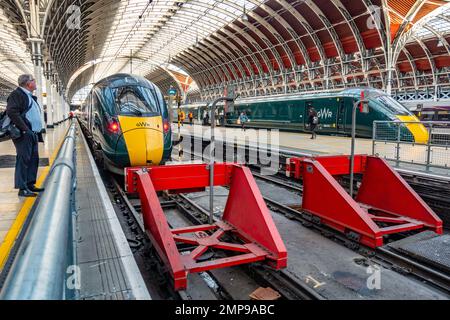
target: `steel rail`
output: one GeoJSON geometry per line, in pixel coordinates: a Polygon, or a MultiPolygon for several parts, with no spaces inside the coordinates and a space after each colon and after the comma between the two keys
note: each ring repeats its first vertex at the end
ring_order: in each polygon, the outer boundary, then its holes
{"type": "MultiPolygon", "coordinates": [[[[305,225],[313,227],[323,233],[331,235],[337,240],[343,243],[352,250],[357,251],[361,248],[363,253],[374,253],[373,259],[386,262],[395,269],[402,269],[405,273],[409,273],[418,279],[424,281],[449,294],[450,292],[450,277],[445,274],[402,255],[394,252],[385,248],[381,248],[373,249],[360,244],[339,234],[331,228],[315,223],[314,219],[310,219],[306,217],[299,211],[282,204],[275,200],[262,196],[269,207],[272,207],[289,218],[293,218],[305,225]]],[[[303,186],[294,186],[275,178],[256,174],[252,172],[257,178],[268,182],[273,183],[296,192],[303,192],[303,186]]],[[[191,153],[195,157],[200,157],[198,155],[191,153]]]]}

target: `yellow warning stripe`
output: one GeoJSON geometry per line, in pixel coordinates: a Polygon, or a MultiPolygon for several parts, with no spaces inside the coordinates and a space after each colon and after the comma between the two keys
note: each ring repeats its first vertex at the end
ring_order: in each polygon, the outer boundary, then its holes
{"type": "MultiPolygon", "coordinates": [[[[5,264],[13,246],[19,234],[22,229],[23,225],[29,214],[37,198],[26,198],[23,205],[18,214],[13,224],[9,230],[0,247],[0,270],[2,270],[5,264]]],[[[49,166],[44,167],[44,168],[36,183],[36,187],[41,187],[43,184],[56,157],[70,128],[70,124],[65,133],[59,143],[57,148],[53,152],[49,160],[49,166]]]]}

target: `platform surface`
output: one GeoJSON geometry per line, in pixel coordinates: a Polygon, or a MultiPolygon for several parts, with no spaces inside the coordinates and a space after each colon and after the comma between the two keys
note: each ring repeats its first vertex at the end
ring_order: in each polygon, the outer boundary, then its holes
{"type": "MultiPolygon", "coordinates": [[[[278,131],[278,141],[271,141],[263,135],[259,138],[259,129],[254,129],[250,128],[243,132],[240,128],[230,127],[215,127],[215,137],[216,141],[235,141],[239,144],[246,144],[259,142],[261,146],[265,147],[266,145],[277,144],[280,152],[293,152],[302,153],[308,155],[351,155],[351,138],[346,136],[338,136],[318,134],[316,139],[310,139],[311,134],[299,132],[278,131]]],[[[421,174],[431,174],[448,179],[450,179],[450,169],[430,167],[427,171],[425,166],[413,163],[398,163],[394,161],[387,161],[393,166],[399,169],[412,171],[421,174]]],[[[181,136],[189,134],[198,137],[203,136],[204,140],[210,140],[210,126],[205,126],[184,124],[180,129],[181,136]]],[[[420,163],[423,157],[424,147],[419,145],[413,146],[403,146],[402,155],[410,160],[417,158],[417,163],[420,163]]],[[[372,140],[364,138],[356,138],[355,143],[355,154],[363,154],[372,155],[372,140]]],[[[383,152],[390,153],[393,146],[384,146],[377,141],[377,152],[383,157],[383,152]]],[[[178,130],[178,124],[172,124],[172,129],[174,140],[177,140],[178,130]]],[[[450,162],[450,158],[442,161],[450,162]]]]}
{"type": "Polygon", "coordinates": [[[79,266],[81,275],[81,288],[75,292],[75,299],[84,300],[114,300],[151,299],[143,281],[126,238],[123,232],[99,174],[79,130],[76,146],[76,168],[77,186],[75,200],[76,217],[74,221],[74,240],[75,264],[79,266]]]}
{"type": "MultiPolygon", "coordinates": [[[[429,288],[414,280],[388,269],[381,268],[380,275],[380,289],[370,289],[367,285],[370,274],[367,267],[356,262],[364,257],[317,232],[307,228],[298,223],[272,211],[272,216],[280,234],[283,239],[288,250],[288,266],[286,270],[290,275],[308,284],[327,299],[376,300],[392,299],[397,300],[423,300],[446,299],[449,298],[429,288]]],[[[216,217],[220,217],[221,213],[224,208],[228,190],[222,187],[215,187],[215,204],[214,209],[216,217]]],[[[206,210],[209,210],[209,192],[208,188],[203,192],[186,195],[206,210]]],[[[263,196],[270,196],[271,198],[280,193],[279,188],[275,186],[271,188],[267,185],[263,187],[258,180],[258,185],[261,189],[263,196]]],[[[283,196],[282,202],[287,205],[299,200],[294,194],[283,196]]]]}
{"type": "MultiPolygon", "coordinates": [[[[14,223],[20,210],[24,205],[26,198],[18,197],[18,190],[14,189],[14,181],[15,161],[16,151],[14,145],[11,140],[0,142],[0,159],[2,159],[0,166],[0,246],[3,244],[4,240],[14,223]]],[[[47,165],[54,152],[59,146],[66,133],[69,126],[69,122],[65,122],[51,129],[47,129],[47,133],[44,136],[44,143],[39,143],[39,148],[40,164],[38,172],[38,179],[47,165]]]]}
{"type": "MultiPolygon", "coordinates": [[[[307,133],[279,131],[279,148],[286,149],[298,150],[315,154],[350,154],[351,148],[351,140],[349,137],[339,136],[317,135],[317,139],[310,139],[311,135],[307,133]]],[[[254,142],[254,138],[251,132],[259,130],[250,128],[243,132],[240,128],[228,127],[215,127],[216,140],[224,140],[229,141],[235,137],[239,143],[245,143],[246,139],[254,142]]],[[[357,138],[355,153],[370,154],[372,151],[372,143],[370,139],[361,139],[357,138]]],[[[181,134],[189,133],[199,135],[202,131],[205,132],[209,130],[209,126],[192,125],[184,124],[181,128],[181,134]]],[[[179,132],[176,124],[172,126],[172,131],[175,135],[179,132]]],[[[267,141],[260,141],[265,145],[267,141]]],[[[205,137],[209,138],[209,132],[205,137]]]]}

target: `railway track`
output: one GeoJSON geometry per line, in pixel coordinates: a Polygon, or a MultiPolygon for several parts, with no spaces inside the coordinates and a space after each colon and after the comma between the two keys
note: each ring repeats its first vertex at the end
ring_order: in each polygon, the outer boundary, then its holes
{"type": "MultiPolygon", "coordinates": [[[[278,292],[283,299],[296,300],[320,300],[324,299],[321,295],[316,292],[305,283],[296,278],[287,271],[276,271],[265,265],[261,264],[251,264],[253,265],[239,266],[240,269],[262,286],[269,286],[278,292]]],[[[170,196],[166,195],[164,201],[161,202],[163,209],[176,208],[193,225],[195,225],[207,223],[208,213],[200,206],[192,200],[182,194],[170,196]]],[[[122,212],[125,205],[130,214],[139,228],[140,233],[144,236],[146,232],[145,231],[140,213],[140,205],[136,199],[129,199],[122,187],[115,179],[112,182],[115,191],[116,203],[122,204],[122,212]],[[120,198],[119,202],[117,198],[120,198]]],[[[219,300],[234,300],[233,296],[228,292],[226,284],[222,284],[214,275],[214,272],[202,272],[200,275],[214,293],[215,297],[219,300]]],[[[186,300],[193,299],[187,290],[178,292],[169,292],[173,299],[186,300]]],[[[156,269],[161,277],[170,277],[167,273],[163,271],[164,266],[159,260],[156,269]]],[[[150,254],[150,259],[155,259],[156,252],[152,251],[150,254]]],[[[155,264],[154,260],[151,264],[155,264]]]]}
{"type": "MultiPolygon", "coordinates": [[[[376,264],[413,277],[434,287],[448,294],[450,293],[450,279],[446,274],[403,256],[397,252],[392,252],[386,249],[376,251],[364,247],[329,228],[319,224],[311,217],[303,214],[297,210],[286,206],[272,199],[266,197],[265,200],[269,208],[284,215],[290,219],[296,220],[306,227],[313,228],[325,236],[339,242],[365,256],[359,263],[365,265],[376,264]]],[[[164,299],[186,300],[195,299],[189,292],[183,291],[177,292],[171,289],[172,285],[168,282],[169,276],[163,264],[152,247],[144,229],[140,209],[140,203],[135,199],[130,199],[123,190],[120,184],[112,176],[105,178],[107,186],[118,212],[123,216],[121,223],[123,228],[128,228],[135,236],[128,239],[133,250],[141,252],[142,259],[140,266],[142,271],[147,274],[144,278],[151,278],[152,286],[158,286],[161,292],[160,296],[164,299]]],[[[270,286],[281,294],[283,299],[304,299],[311,300],[324,299],[306,284],[287,271],[275,271],[261,264],[238,267],[262,286],[270,286]]],[[[182,195],[178,195],[178,198],[170,197],[161,202],[163,208],[176,207],[192,224],[205,223],[207,218],[205,210],[194,202],[182,195]]],[[[227,284],[221,284],[211,272],[205,272],[202,278],[212,292],[215,299],[220,300],[232,300],[233,296],[226,290],[227,284]]],[[[301,194],[304,189],[298,182],[294,182],[281,175],[268,177],[260,175],[255,172],[256,179],[260,179],[301,194]]],[[[191,154],[191,159],[195,158],[195,154],[191,154]]]]}
{"type": "MultiPolygon", "coordinates": [[[[431,176],[424,173],[412,173],[406,170],[399,170],[399,173],[414,190],[441,218],[444,224],[444,228],[450,229],[450,179],[442,179],[438,180],[435,176],[431,176]]],[[[310,157],[315,155],[311,153],[283,150],[279,150],[279,167],[276,176],[289,184],[289,179],[282,179],[286,178],[284,174],[286,170],[286,160],[293,157],[310,157]]],[[[249,155],[251,151],[255,154],[257,154],[255,147],[244,146],[234,143],[233,150],[244,149],[240,154],[245,154],[245,161],[248,166],[258,170],[262,167],[258,164],[249,163],[249,155]]],[[[194,136],[190,136],[192,147],[197,143],[201,143],[203,150],[209,145],[210,140],[201,140],[194,136]]],[[[222,141],[223,151],[225,155],[228,149],[227,143],[222,141]]],[[[184,154],[192,154],[192,150],[183,150],[184,154]]],[[[265,153],[265,149],[261,150],[265,153]]]]}
{"type": "MultiPolygon", "coordinates": [[[[269,197],[263,196],[264,199],[269,209],[282,214],[288,218],[300,222],[303,226],[314,229],[325,236],[334,240],[357,252],[366,258],[358,262],[365,265],[371,265],[376,264],[392,270],[407,276],[411,276],[420,281],[425,282],[434,287],[450,295],[450,276],[446,273],[431,266],[425,264],[391,248],[386,246],[381,248],[374,249],[365,246],[348,238],[332,229],[324,225],[320,224],[320,220],[310,215],[303,213],[295,208],[292,208],[269,197]]],[[[271,184],[274,184],[286,190],[292,191],[301,195],[303,192],[303,186],[281,175],[269,176],[262,175],[257,172],[258,166],[252,165],[252,172],[256,180],[261,180],[271,184]]],[[[188,151],[187,153],[194,157],[200,157],[188,151]]]]}

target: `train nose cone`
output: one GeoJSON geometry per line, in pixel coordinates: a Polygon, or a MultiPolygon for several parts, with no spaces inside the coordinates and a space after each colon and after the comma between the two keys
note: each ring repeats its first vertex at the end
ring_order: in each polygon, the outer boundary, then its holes
{"type": "Polygon", "coordinates": [[[427,144],[430,137],[427,129],[420,121],[416,116],[402,116],[398,115],[397,118],[401,121],[406,123],[405,125],[409,131],[410,131],[414,138],[414,142],[418,143],[419,144],[427,144]]]}
{"type": "Polygon", "coordinates": [[[120,116],[119,119],[128,153],[130,160],[130,165],[135,166],[158,165],[162,159],[164,146],[162,124],[162,120],[160,116],[154,117],[124,117],[120,116]]]}

